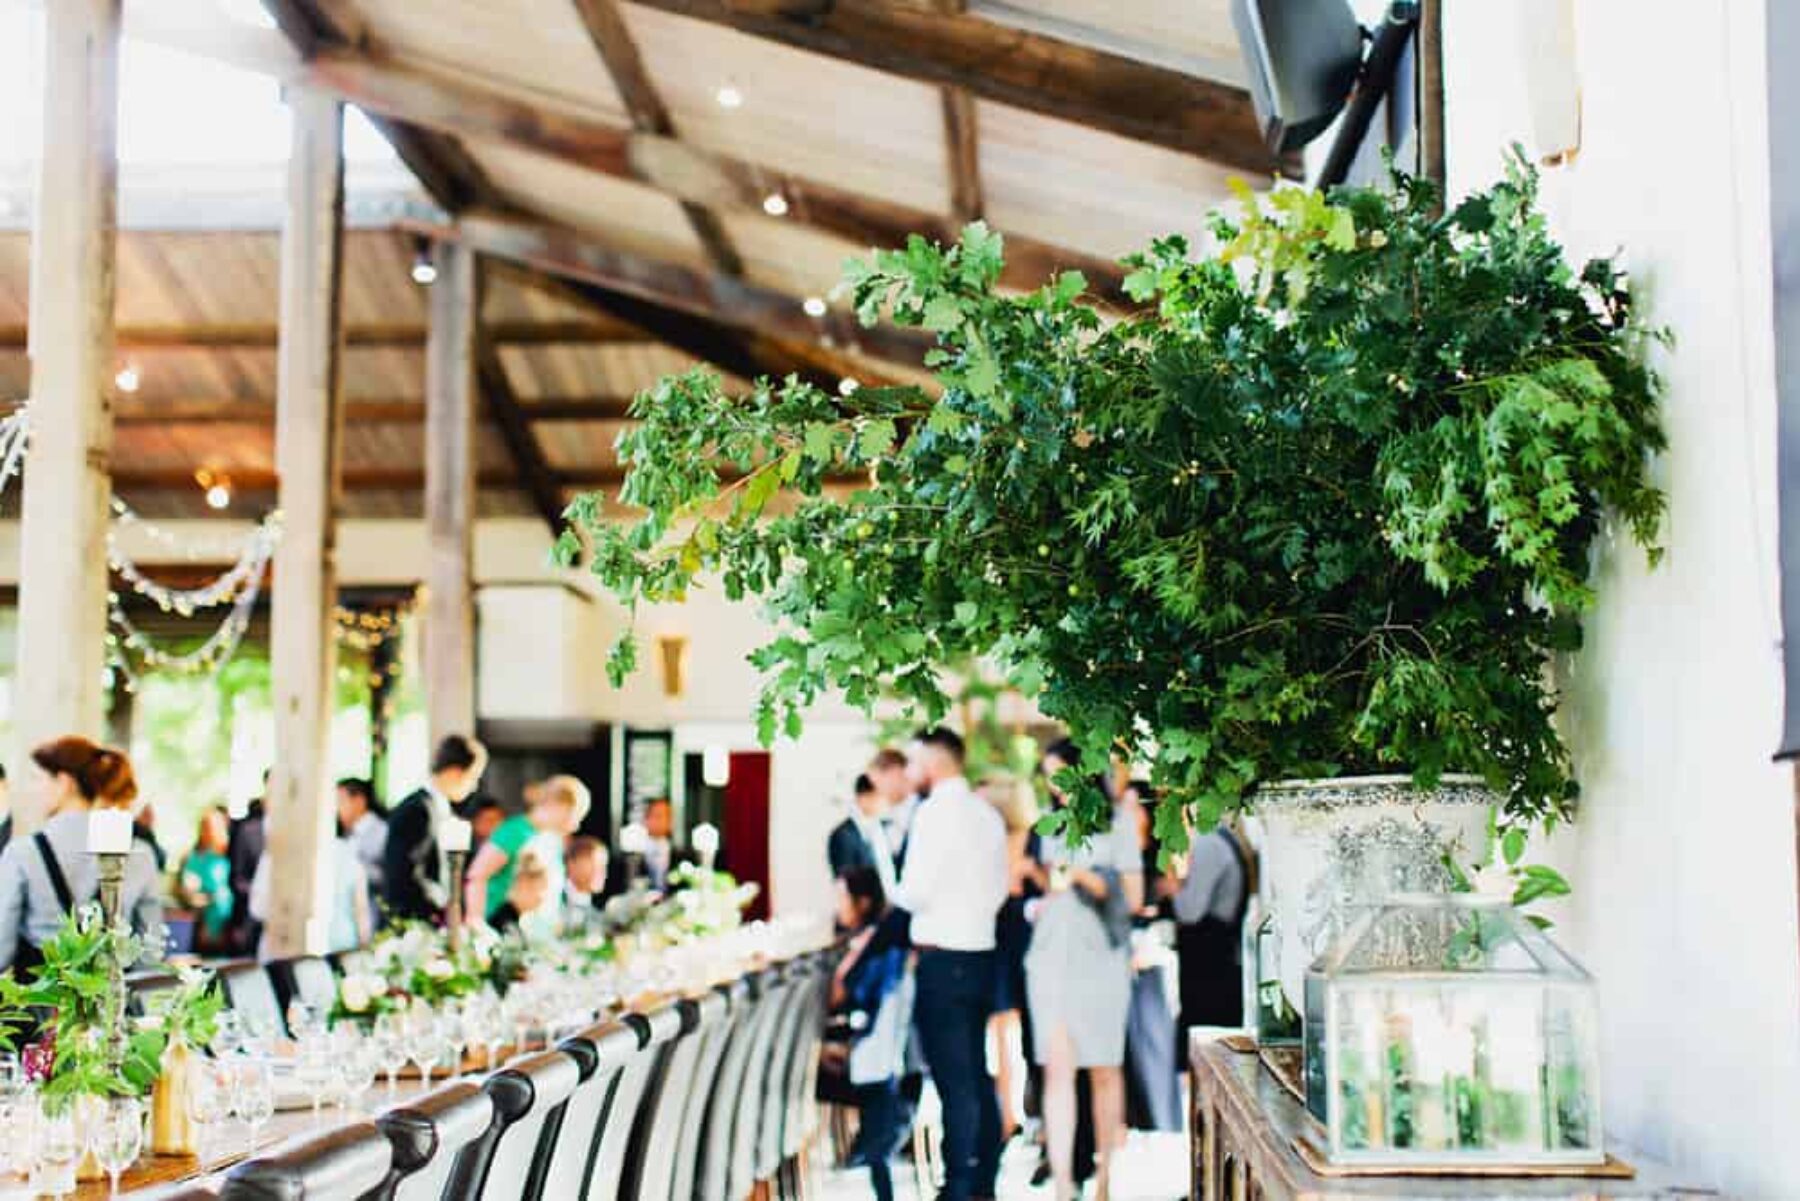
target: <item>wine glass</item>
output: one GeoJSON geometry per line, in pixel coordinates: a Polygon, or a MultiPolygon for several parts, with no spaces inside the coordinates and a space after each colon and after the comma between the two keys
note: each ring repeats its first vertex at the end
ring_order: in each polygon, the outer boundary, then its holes
{"type": "Polygon", "coordinates": [[[229,1057],[243,1047],[246,1034],[245,1025],[240,1015],[233,1010],[225,1009],[217,1015],[214,1035],[211,1041],[211,1048],[216,1055],[222,1058],[229,1057]]]}
{"type": "Polygon", "coordinates": [[[31,1187],[35,1193],[59,1196],[73,1192],[75,1187],[75,1167],[82,1148],[72,1107],[53,1113],[40,1100],[35,1111],[31,1135],[31,1187]]]}
{"type": "Polygon", "coordinates": [[[294,1077],[296,1082],[311,1098],[315,1125],[319,1124],[324,1097],[331,1090],[334,1078],[334,1065],[329,1046],[316,1034],[301,1043],[294,1065],[294,1077]]]}
{"type": "Polygon", "coordinates": [[[341,1110],[360,1109],[363,1098],[372,1086],[379,1068],[378,1051],[371,1038],[358,1035],[341,1046],[334,1059],[338,1072],[338,1085],[341,1110]]]}
{"type": "Polygon", "coordinates": [[[290,1035],[297,1042],[303,1042],[323,1032],[325,1027],[323,1011],[319,1007],[308,1002],[301,998],[297,997],[290,1001],[287,1011],[287,1022],[290,1035]]]}
{"type": "Polygon", "coordinates": [[[267,1061],[259,1058],[250,1058],[237,1067],[233,1084],[233,1106],[238,1116],[247,1124],[250,1150],[254,1151],[263,1127],[273,1116],[275,1109],[275,1089],[272,1069],[267,1061]]]}
{"type": "Polygon", "coordinates": [[[110,1197],[118,1198],[121,1172],[137,1160],[144,1141],[144,1109],[140,1101],[133,1097],[113,1097],[105,1100],[89,1121],[88,1148],[101,1168],[108,1173],[110,1180],[110,1197]]]}
{"type": "Polygon", "coordinates": [[[443,1033],[438,1018],[429,1007],[421,1005],[409,1011],[405,1021],[406,1043],[410,1060],[418,1066],[424,1084],[429,1088],[432,1067],[444,1053],[443,1033]]]}
{"type": "MultiPolygon", "coordinates": [[[[21,1102],[29,1097],[22,1067],[16,1054],[0,1054],[0,1129],[8,1130],[15,1129],[22,1115],[21,1102]]],[[[0,1172],[9,1173],[16,1171],[25,1157],[18,1154],[11,1140],[0,1140],[0,1172]]]]}
{"type": "Polygon", "coordinates": [[[372,1036],[378,1058],[387,1075],[387,1084],[390,1095],[396,1091],[398,1074],[408,1061],[410,1054],[402,1015],[396,1012],[385,1012],[376,1017],[372,1036]]]}
{"type": "Polygon", "coordinates": [[[462,1073],[463,1055],[469,1040],[467,1007],[461,1000],[450,1000],[438,1014],[444,1042],[448,1048],[452,1065],[451,1079],[460,1078],[462,1073]]]}
{"type": "Polygon", "coordinates": [[[222,1059],[195,1058],[190,1064],[187,1097],[187,1114],[195,1124],[197,1148],[201,1162],[206,1160],[205,1151],[209,1130],[230,1117],[233,1104],[233,1076],[230,1065],[222,1059]]]}

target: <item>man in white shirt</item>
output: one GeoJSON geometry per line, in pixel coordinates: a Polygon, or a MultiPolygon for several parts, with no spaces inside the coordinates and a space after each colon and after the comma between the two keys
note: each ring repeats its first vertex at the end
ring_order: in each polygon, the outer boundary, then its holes
{"type": "Polygon", "coordinates": [[[918,1039],[943,1107],[945,1183],[939,1201],[994,1197],[1001,1141],[997,1096],[986,1063],[986,1029],[995,996],[995,918],[1009,891],[1005,822],[994,807],[975,793],[964,776],[964,745],[958,734],[940,727],[923,733],[914,745],[917,766],[930,791],[913,818],[896,903],[910,914],[911,939],[917,950],[915,1013],[918,1039]]]}
{"type": "Polygon", "coordinates": [[[894,748],[881,748],[872,759],[866,772],[882,808],[881,824],[886,834],[891,857],[897,872],[903,869],[911,819],[917,808],[921,789],[915,785],[912,771],[906,755],[894,748]]]}

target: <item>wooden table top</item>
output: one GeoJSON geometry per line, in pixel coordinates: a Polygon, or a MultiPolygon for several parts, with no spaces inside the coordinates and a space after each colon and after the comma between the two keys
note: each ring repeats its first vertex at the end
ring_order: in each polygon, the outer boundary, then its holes
{"type": "Polygon", "coordinates": [[[1237,1050],[1225,1043],[1196,1037],[1189,1053],[1195,1086],[1217,1108],[1221,1130],[1269,1185],[1266,1195],[1303,1198],[1307,1201],[1352,1201],[1455,1197],[1496,1201],[1598,1201],[1602,1199],[1656,1201],[1712,1195],[1677,1177],[1673,1171],[1610,1139],[1607,1150],[1637,1170],[1632,1180],[1589,1177],[1346,1176],[1326,1178],[1313,1171],[1293,1147],[1294,1136],[1317,1127],[1315,1119],[1295,1097],[1262,1068],[1255,1053],[1237,1050]]]}

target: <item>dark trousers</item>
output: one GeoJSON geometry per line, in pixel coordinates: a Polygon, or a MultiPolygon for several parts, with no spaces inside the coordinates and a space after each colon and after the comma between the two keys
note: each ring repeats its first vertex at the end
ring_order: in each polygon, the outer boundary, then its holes
{"type": "Polygon", "coordinates": [[[970,1197],[994,1197],[1002,1137],[996,1093],[986,1062],[986,1028],[994,995],[995,958],[992,952],[965,952],[930,949],[920,951],[916,971],[915,1026],[926,1062],[942,1105],[945,1184],[940,1196],[943,1201],[967,1201],[970,1197]]]}
{"type": "Polygon", "coordinates": [[[891,1161],[905,1136],[906,1128],[902,1123],[904,1101],[896,1079],[856,1086],[860,1118],[858,1134],[850,1155],[850,1164],[867,1166],[876,1201],[894,1201],[891,1161]]]}

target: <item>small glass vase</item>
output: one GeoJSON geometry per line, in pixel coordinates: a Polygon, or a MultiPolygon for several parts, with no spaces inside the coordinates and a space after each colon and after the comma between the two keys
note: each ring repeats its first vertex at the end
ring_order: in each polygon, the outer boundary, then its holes
{"type": "Polygon", "coordinates": [[[197,1156],[199,1151],[198,1132],[190,1114],[189,1095],[193,1053],[184,1039],[172,1039],[165,1050],[160,1074],[154,1086],[151,1099],[150,1151],[160,1156],[197,1156]]]}

